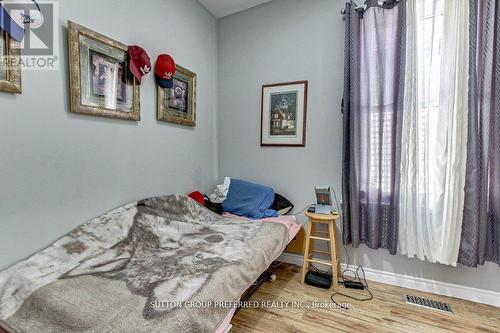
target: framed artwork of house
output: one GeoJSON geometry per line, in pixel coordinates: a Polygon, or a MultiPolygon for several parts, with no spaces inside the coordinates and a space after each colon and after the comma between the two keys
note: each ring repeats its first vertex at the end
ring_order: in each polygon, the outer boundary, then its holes
{"type": "Polygon", "coordinates": [[[261,146],[290,146],[301,147],[305,146],[306,136],[307,93],[308,87],[308,81],[296,81],[292,82],[262,85],[261,110],[261,146]]]}

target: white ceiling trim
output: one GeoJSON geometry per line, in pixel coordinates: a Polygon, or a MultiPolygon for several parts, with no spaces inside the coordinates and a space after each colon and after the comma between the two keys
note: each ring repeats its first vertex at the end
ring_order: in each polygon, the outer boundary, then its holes
{"type": "Polygon", "coordinates": [[[262,4],[272,0],[198,0],[203,6],[217,18],[221,18],[262,4]]]}

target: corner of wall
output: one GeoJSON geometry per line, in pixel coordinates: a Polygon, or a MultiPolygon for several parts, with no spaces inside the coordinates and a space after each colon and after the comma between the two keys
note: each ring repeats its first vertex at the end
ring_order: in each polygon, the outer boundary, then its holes
{"type": "Polygon", "coordinates": [[[220,128],[220,119],[221,115],[220,108],[221,110],[220,99],[221,101],[220,93],[221,87],[220,76],[221,78],[220,71],[221,66],[220,61],[220,36],[221,22],[222,18],[217,19],[216,50],[216,91],[215,95],[216,111],[215,123],[214,127],[216,142],[216,182],[219,182],[223,176],[221,168],[222,164],[221,159],[221,145],[222,145],[219,132],[220,128]]]}

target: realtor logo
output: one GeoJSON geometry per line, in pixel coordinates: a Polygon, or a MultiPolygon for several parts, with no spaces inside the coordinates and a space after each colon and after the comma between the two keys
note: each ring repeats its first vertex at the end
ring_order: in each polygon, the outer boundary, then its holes
{"type": "MultiPolygon", "coordinates": [[[[58,24],[58,1],[8,0],[0,0],[0,5],[10,17],[12,23],[24,30],[24,35],[21,34],[22,40],[19,40],[20,35],[16,36],[20,46],[21,52],[21,65],[23,69],[32,70],[58,70],[59,43],[58,24]]],[[[15,61],[13,58],[8,61],[15,61]]]]}

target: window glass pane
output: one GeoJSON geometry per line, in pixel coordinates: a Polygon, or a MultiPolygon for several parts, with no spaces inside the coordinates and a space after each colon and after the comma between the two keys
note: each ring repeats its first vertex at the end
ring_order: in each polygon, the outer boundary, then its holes
{"type": "Polygon", "coordinates": [[[370,187],[374,188],[378,188],[382,190],[382,192],[389,193],[391,192],[392,151],[391,152],[392,142],[392,114],[389,112],[378,111],[380,112],[371,112],[370,117],[370,157],[370,187]]]}
{"type": "MultiPolygon", "coordinates": [[[[434,166],[432,164],[439,127],[438,121],[441,73],[441,47],[443,35],[444,0],[416,0],[417,6],[416,10],[417,16],[416,37],[417,73],[407,73],[407,75],[416,75],[418,87],[417,95],[418,117],[416,124],[419,141],[417,154],[419,160],[418,171],[418,185],[420,193],[429,193],[429,174],[434,166]]],[[[391,191],[392,135],[392,114],[384,111],[384,107],[376,104],[376,100],[370,100],[370,106],[378,105],[370,111],[369,128],[369,186],[381,190],[386,193],[391,191]]],[[[384,89],[381,85],[373,84],[370,91],[371,97],[380,95],[377,89],[384,89]]],[[[377,67],[373,66],[364,69],[369,73],[368,77],[377,77],[377,67]]],[[[375,34],[375,31],[362,32],[368,34],[375,34]]],[[[383,29],[380,30],[376,33],[383,33],[383,29]]]]}
{"type": "Polygon", "coordinates": [[[441,49],[443,34],[443,8],[444,4],[443,0],[417,0],[417,39],[416,43],[417,53],[417,65],[418,89],[417,93],[418,103],[418,110],[417,129],[419,138],[418,151],[419,168],[418,177],[418,185],[420,193],[430,193],[429,175],[433,167],[432,162],[436,159],[432,158],[435,154],[435,145],[437,138],[440,90],[441,70],[441,49]]]}

